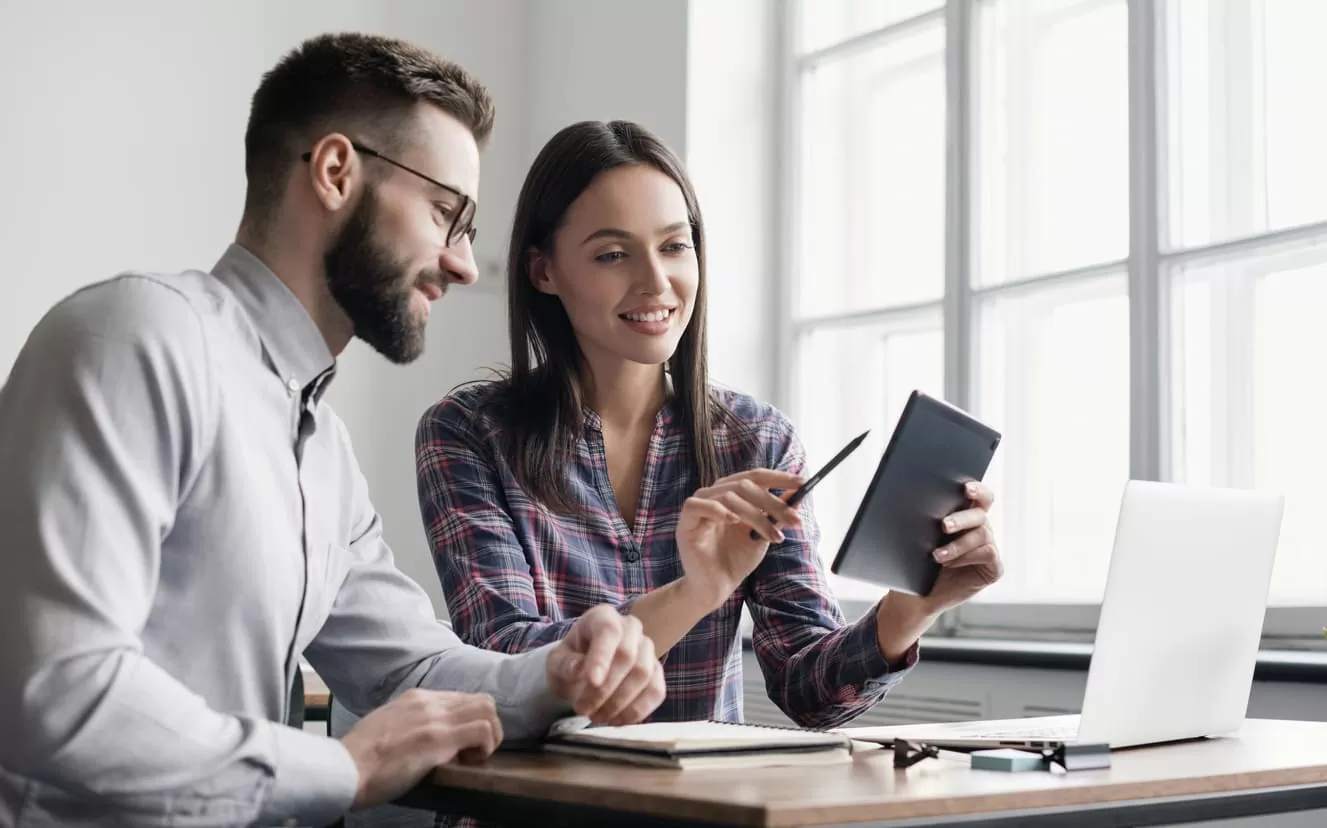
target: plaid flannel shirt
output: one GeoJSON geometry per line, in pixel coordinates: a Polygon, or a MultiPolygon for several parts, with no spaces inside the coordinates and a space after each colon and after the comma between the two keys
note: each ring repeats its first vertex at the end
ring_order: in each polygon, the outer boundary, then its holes
{"type": "MultiPolygon", "coordinates": [[[[565,473],[582,515],[558,515],[532,500],[517,481],[498,446],[498,423],[488,405],[494,386],[481,384],[456,391],[424,413],[416,435],[418,487],[423,519],[456,633],[469,644],[513,654],[562,638],[581,614],[598,603],[614,604],[626,613],[634,599],[683,575],[673,533],[684,501],[699,487],[689,442],[670,404],[659,412],[649,444],[634,530],[621,517],[609,479],[600,419],[587,410],[583,436],[565,473]]],[[[772,546],[761,564],[722,606],[701,621],[663,657],[668,697],[650,720],[742,719],[742,646],[738,628],[744,603],[754,622],[753,645],[771,699],[793,720],[803,727],[828,728],[843,725],[881,700],[917,660],[916,644],[896,666],[888,664],[878,648],[875,611],[848,625],[830,589],[817,550],[818,533],[809,498],[802,503],[802,527],[784,527],[785,542],[772,546]]],[[[788,418],[771,406],[726,389],[716,389],[720,401],[736,414],[742,428],[719,424],[714,434],[723,475],[762,466],[806,475],[804,452],[788,418]]]]}

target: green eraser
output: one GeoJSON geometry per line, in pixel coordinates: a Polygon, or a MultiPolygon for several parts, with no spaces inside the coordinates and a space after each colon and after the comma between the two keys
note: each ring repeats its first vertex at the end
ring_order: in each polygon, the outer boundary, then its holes
{"type": "Polygon", "coordinates": [[[1044,761],[1039,754],[1013,749],[995,749],[991,750],[976,751],[971,753],[971,768],[1008,772],[1017,772],[1038,770],[1044,767],[1044,761]]]}

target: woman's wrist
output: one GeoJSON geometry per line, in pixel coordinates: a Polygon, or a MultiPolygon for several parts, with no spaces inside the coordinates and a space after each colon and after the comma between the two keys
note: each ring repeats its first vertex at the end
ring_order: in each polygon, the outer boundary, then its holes
{"type": "Polygon", "coordinates": [[[703,611],[702,616],[717,610],[736,589],[738,585],[728,585],[711,578],[699,578],[690,574],[684,574],[674,583],[683,604],[703,611]]]}
{"type": "Polygon", "coordinates": [[[927,599],[891,591],[883,597],[877,607],[877,637],[879,649],[887,662],[893,663],[902,658],[939,617],[939,613],[934,611],[927,599]]]}

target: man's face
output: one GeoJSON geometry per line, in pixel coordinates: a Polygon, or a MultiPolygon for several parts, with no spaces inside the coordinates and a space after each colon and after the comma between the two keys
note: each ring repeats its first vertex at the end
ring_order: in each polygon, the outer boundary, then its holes
{"type": "Polygon", "coordinates": [[[415,119],[414,140],[393,160],[418,172],[418,176],[380,159],[360,152],[363,165],[381,165],[369,178],[358,203],[323,257],[330,293],[351,320],[355,335],[396,364],[410,363],[423,352],[431,302],[442,297],[450,283],[472,284],[478,276],[469,238],[464,235],[449,245],[448,233],[463,198],[420,177],[425,175],[474,199],[477,194],[479,174],[478,146],[469,130],[456,119],[431,106],[421,108],[415,119]]]}

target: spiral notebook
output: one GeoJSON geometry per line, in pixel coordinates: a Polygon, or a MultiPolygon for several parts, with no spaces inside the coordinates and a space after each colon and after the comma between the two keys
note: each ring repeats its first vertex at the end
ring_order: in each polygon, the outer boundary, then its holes
{"type": "Polygon", "coordinates": [[[617,727],[591,726],[584,719],[569,719],[555,724],[543,742],[545,751],[635,764],[690,769],[752,768],[785,765],[831,764],[850,760],[853,748],[852,740],[846,735],[772,726],[714,721],[658,722],[617,727]]]}

